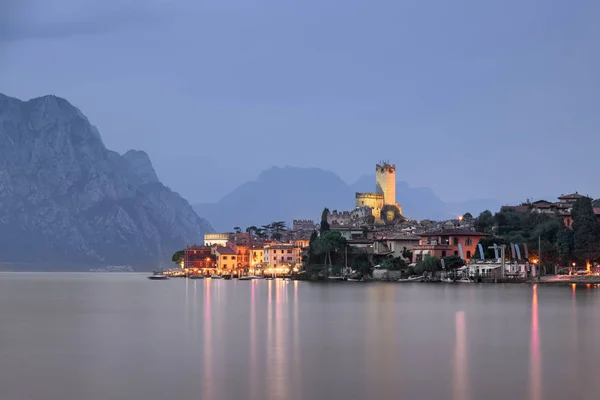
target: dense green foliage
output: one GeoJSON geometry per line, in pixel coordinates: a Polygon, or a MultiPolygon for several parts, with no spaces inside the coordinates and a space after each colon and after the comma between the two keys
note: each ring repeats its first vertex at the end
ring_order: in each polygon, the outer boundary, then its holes
{"type": "Polygon", "coordinates": [[[316,255],[324,255],[323,264],[333,265],[332,253],[345,246],[346,246],[347,242],[345,238],[339,232],[333,231],[327,231],[322,233],[319,237],[314,240],[311,246],[310,246],[316,255]]]}
{"type": "Polygon", "coordinates": [[[430,255],[426,255],[424,259],[420,262],[419,262],[415,268],[415,273],[419,275],[425,272],[430,274],[434,274],[441,269],[440,259],[430,255]]]}
{"type": "Polygon", "coordinates": [[[352,269],[358,272],[362,276],[372,276],[374,267],[370,261],[367,254],[362,253],[354,257],[352,264],[352,269]]]}
{"type": "Polygon", "coordinates": [[[402,257],[409,260],[409,263],[412,263],[413,257],[413,251],[404,247],[403,248],[402,253],[402,257]]]}
{"type": "Polygon", "coordinates": [[[402,257],[397,257],[393,258],[390,258],[386,259],[382,262],[381,267],[390,270],[398,271],[399,270],[404,270],[406,267],[406,263],[402,257]]]}
{"type": "Polygon", "coordinates": [[[177,264],[179,264],[183,261],[184,257],[184,250],[179,250],[172,255],[172,261],[177,264]]]}
{"type": "Polygon", "coordinates": [[[572,213],[573,215],[573,234],[574,252],[576,257],[583,261],[588,262],[597,260],[600,255],[600,225],[594,213],[591,199],[585,197],[578,200],[573,207],[572,213]]]}
{"type": "Polygon", "coordinates": [[[443,258],[444,262],[444,268],[447,270],[452,270],[457,269],[465,265],[465,260],[456,255],[450,255],[452,256],[445,257],[443,258]]]}
{"type": "MultiPolygon", "coordinates": [[[[543,265],[550,265],[559,264],[567,266],[574,262],[590,262],[598,260],[600,256],[600,225],[594,213],[591,199],[584,197],[574,203],[572,213],[574,220],[572,229],[565,227],[562,216],[553,214],[539,213],[531,210],[527,212],[501,211],[493,215],[488,211],[483,211],[474,222],[477,230],[491,235],[479,241],[483,247],[485,258],[490,259],[494,258],[494,250],[490,248],[495,243],[499,245],[507,245],[505,257],[510,257],[510,243],[519,244],[522,258],[525,258],[524,244],[528,246],[529,260],[539,259],[539,249],[541,248],[541,257],[543,265]]],[[[472,258],[480,258],[478,250],[472,258]]]]}

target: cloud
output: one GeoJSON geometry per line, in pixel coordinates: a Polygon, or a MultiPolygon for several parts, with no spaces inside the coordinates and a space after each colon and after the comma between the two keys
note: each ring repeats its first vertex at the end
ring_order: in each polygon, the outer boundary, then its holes
{"type": "Polygon", "coordinates": [[[132,27],[152,27],[165,22],[169,13],[165,3],[154,1],[124,0],[120,3],[115,2],[98,6],[90,1],[80,0],[56,0],[51,2],[54,8],[45,10],[48,4],[39,0],[30,0],[17,3],[18,0],[11,2],[0,5],[0,42],[15,41],[29,39],[44,39],[65,38],[82,35],[96,35],[105,34],[132,27]]]}

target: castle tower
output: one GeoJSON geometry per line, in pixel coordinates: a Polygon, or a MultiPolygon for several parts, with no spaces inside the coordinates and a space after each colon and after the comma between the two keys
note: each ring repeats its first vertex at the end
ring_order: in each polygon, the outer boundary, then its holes
{"type": "Polygon", "coordinates": [[[376,165],[376,193],[383,194],[384,198],[384,205],[397,205],[396,200],[396,182],[395,173],[396,169],[395,165],[391,165],[387,162],[382,162],[376,165]]]}

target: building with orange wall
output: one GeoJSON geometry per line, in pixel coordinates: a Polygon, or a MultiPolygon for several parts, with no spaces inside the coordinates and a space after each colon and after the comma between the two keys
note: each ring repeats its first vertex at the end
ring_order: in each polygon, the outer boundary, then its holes
{"type": "Polygon", "coordinates": [[[489,235],[484,233],[463,229],[443,229],[441,230],[426,232],[419,234],[421,238],[419,244],[413,247],[414,262],[419,262],[428,255],[439,258],[454,255],[460,256],[459,243],[462,248],[463,252],[462,256],[465,260],[469,260],[473,256],[477,250],[477,245],[481,239],[489,235]]]}

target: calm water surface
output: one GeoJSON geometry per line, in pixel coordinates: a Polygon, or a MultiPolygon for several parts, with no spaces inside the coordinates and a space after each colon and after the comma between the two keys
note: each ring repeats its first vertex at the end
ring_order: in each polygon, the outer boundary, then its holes
{"type": "Polygon", "coordinates": [[[152,281],[139,274],[84,274],[0,273],[0,398],[4,400],[23,399],[148,399],[525,399],[600,399],[600,289],[570,286],[375,284],[354,283],[314,284],[305,282],[265,281],[182,280],[152,281]]]}

